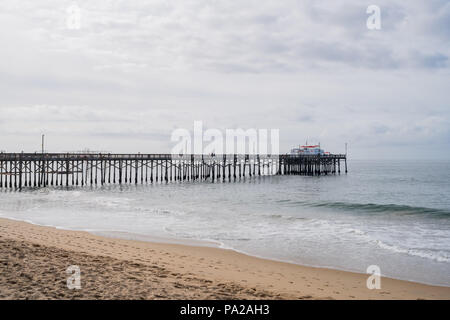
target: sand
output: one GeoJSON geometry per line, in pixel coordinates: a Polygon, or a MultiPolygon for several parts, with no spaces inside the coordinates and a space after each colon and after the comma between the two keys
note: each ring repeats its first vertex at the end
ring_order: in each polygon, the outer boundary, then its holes
{"type": "Polygon", "coordinates": [[[103,237],[85,232],[63,230],[0,218],[0,299],[450,299],[450,287],[432,286],[382,277],[380,290],[370,290],[365,286],[368,275],[320,268],[315,268],[257,258],[231,251],[212,247],[156,243],[103,237]],[[81,289],[68,289],[66,269],[71,265],[78,265],[81,271],[81,289]]]}

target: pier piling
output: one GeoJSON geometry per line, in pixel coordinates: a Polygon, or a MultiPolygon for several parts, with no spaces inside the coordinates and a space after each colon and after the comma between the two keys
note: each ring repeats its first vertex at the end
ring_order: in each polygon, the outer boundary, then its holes
{"type": "Polygon", "coordinates": [[[22,190],[22,187],[75,186],[133,183],[135,184],[208,180],[212,182],[222,182],[268,175],[324,175],[341,173],[341,160],[344,161],[344,171],[348,172],[346,155],[339,154],[329,155],[252,155],[246,154],[212,155],[182,155],[176,156],[169,154],[89,154],[69,153],[64,154],[52,153],[0,153],[0,189],[5,188],[22,190]]]}

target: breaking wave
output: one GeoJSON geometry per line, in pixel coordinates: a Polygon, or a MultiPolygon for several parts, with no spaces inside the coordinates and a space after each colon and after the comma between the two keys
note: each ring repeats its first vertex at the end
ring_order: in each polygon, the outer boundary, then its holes
{"type": "Polygon", "coordinates": [[[363,204],[358,203],[338,202],[315,202],[311,203],[303,202],[299,202],[305,206],[335,209],[350,211],[355,211],[379,214],[413,215],[429,215],[433,217],[446,217],[450,216],[450,211],[441,209],[430,208],[422,207],[417,207],[405,205],[387,204],[375,204],[371,203],[363,204]]]}

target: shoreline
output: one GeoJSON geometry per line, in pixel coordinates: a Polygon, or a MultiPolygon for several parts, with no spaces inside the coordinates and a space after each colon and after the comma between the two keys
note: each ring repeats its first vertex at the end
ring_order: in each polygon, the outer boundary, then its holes
{"type": "MultiPolygon", "coordinates": [[[[228,250],[247,256],[276,262],[285,263],[305,267],[354,273],[367,276],[370,276],[356,270],[352,270],[330,266],[312,265],[299,263],[294,261],[278,259],[267,256],[263,256],[249,253],[226,245],[218,241],[213,240],[201,239],[175,238],[176,237],[163,236],[145,235],[136,233],[121,231],[108,231],[93,229],[73,229],[59,226],[39,224],[30,220],[23,220],[10,217],[5,217],[0,215],[0,220],[3,219],[26,223],[40,227],[54,228],[60,230],[79,232],[84,232],[106,238],[148,242],[148,243],[171,244],[177,244],[182,246],[205,247],[209,247],[224,250],[228,250]]],[[[419,281],[412,279],[400,278],[396,278],[389,276],[382,275],[383,278],[409,282],[431,286],[450,288],[450,285],[436,284],[419,281]]]]}
{"type": "Polygon", "coordinates": [[[8,244],[1,248],[1,260],[10,274],[9,279],[4,277],[4,269],[0,274],[0,298],[33,298],[33,291],[37,298],[48,299],[84,298],[105,299],[282,299],[450,299],[450,287],[430,285],[382,277],[380,290],[369,290],[366,286],[366,281],[369,275],[339,270],[306,266],[251,256],[231,249],[175,243],[162,243],[102,236],[84,231],[75,231],[43,226],[6,218],[0,218],[0,240],[8,244]],[[67,289],[65,282],[68,276],[63,272],[71,263],[67,260],[73,260],[72,256],[79,258],[83,284],[84,277],[89,278],[85,282],[89,289],[73,291],[67,289]],[[38,256],[45,260],[46,252],[51,255],[63,254],[64,259],[57,258],[51,259],[59,268],[57,274],[47,272],[30,280],[24,274],[24,269],[39,273],[31,262],[38,256]],[[104,288],[98,282],[106,276],[94,266],[101,260],[102,267],[112,270],[107,279],[115,279],[104,288]],[[47,283],[50,278],[59,283],[53,287],[46,287],[45,293],[39,292],[39,286],[30,286],[29,283],[47,283]],[[27,265],[18,265],[13,269],[9,264],[15,260],[14,251],[28,261],[27,265]],[[142,284],[150,279],[153,289],[147,292],[142,284]],[[130,273],[128,269],[133,270],[133,280],[129,280],[130,273]],[[113,266],[117,264],[122,267],[115,270],[113,266]],[[121,294],[117,294],[119,287],[121,294]]]}
{"type": "MultiPolygon", "coordinates": [[[[132,240],[152,243],[169,244],[177,244],[182,246],[205,247],[215,248],[223,250],[229,250],[245,256],[276,262],[285,263],[304,267],[337,271],[353,273],[369,276],[370,275],[353,270],[352,270],[330,266],[312,265],[298,263],[294,261],[278,259],[270,257],[253,254],[228,246],[220,242],[212,240],[204,240],[181,238],[176,238],[157,236],[151,236],[127,232],[117,231],[99,231],[83,230],[65,229],[61,227],[47,226],[48,227],[53,227],[62,229],[62,230],[87,232],[91,234],[113,239],[132,240]]],[[[383,278],[387,278],[395,280],[410,282],[424,285],[448,288],[450,288],[450,285],[447,285],[428,283],[410,279],[398,278],[382,275],[383,278]]],[[[39,226],[42,226],[38,224],[27,222],[39,226]]]]}

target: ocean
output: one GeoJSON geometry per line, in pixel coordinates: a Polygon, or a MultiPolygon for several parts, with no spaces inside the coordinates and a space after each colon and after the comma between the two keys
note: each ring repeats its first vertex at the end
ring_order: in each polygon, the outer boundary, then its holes
{"type": "Polygon", "coordinates": [[[384,276],[436,285],[450,286],[450,161],[354,161],[349,161],[349,174],[322,176],[272,176],[254,177],[234,182],[178,182],[142,185],[110,185],[94,187],[52,187],[39,189],[27,188],[21,191],[0,190],[0,216],[50,226],[74,230],[86,230],[95,233],[128,238],[215,245],[256,256],[299,264],[365,273],[369,265],[377,265],[384,276]]]}

